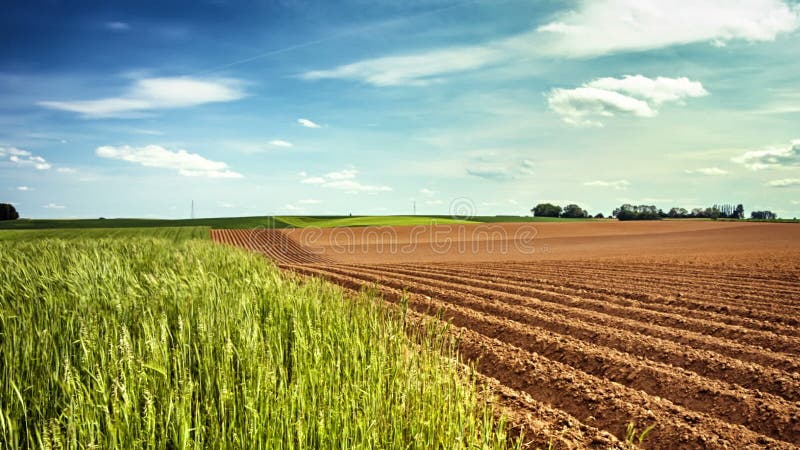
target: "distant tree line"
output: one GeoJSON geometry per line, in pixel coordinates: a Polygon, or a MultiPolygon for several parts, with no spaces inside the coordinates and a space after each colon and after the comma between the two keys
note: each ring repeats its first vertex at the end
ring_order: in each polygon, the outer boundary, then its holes
{"type": "Polygon", "coordinates": [[[752,211],[751,214],[751,219],[766,220],[773,220],[777,218],[777,215],[771,211],[767,210],[763,211],[752,211]]]}
{"type": "Polygon", "coordinates": [[[639,205],[623,204],[621,207],[617,208],[612,212],[612,216],[622,221],[635,220],[657,220],[662,219],[663,211],[657,208],[653,205],[639,205]]]}
{"type": "Polygon", "coordinates": [[[670,209],[668,213],[661,218],[708,218],[715,219],[719,218],[744,219],[744,208],[742,204],[739,204],[734,207],[732,204],[726,204],[722,205],[716,205],[706,208],[695,208],[690,211],[684,208],[675,207],[670,209]]]}
{"type": "Polygon", "coordinates": [[[586,218],[590,217],[589,213],[578,205],[576,204],[570,204],[562,208],[561,206],[554,205],[550,203],[540,203],[534,207],[531,211],[535,217],[550,217],[573,218],[586,218]]]}
{"type": "MultiPolygon", "coordinates": [[[[612,212],[612,217],[615,217],[619,220],[656,220],[668,218],[671,219],[717,219],[721,218],[730,219],[745,219],[745,214],[744,205],[722,204],[704,208],[696,208],[689,210],[679,207],[673,207],[666,213],[652,205],[638,205],[624,204],[612,212]]],[[[774,212],[767,210],[763,211],[751,211],[751,219],[768,220],[773,220],[778,217],[774,212]]]]}
{"type": "MultiPolygon", "coordinates": [[[[680,207],[673,207],[667,213],[653,205],[641,205],[623,204],[612,212],[610,217],[623,221],[635,220],[686,219],[745,219],[745,212],[743,204],[718,204],[705,208],[694,208],[690,210],[680,207]]],[[[588,211],[575,204],[570,204],[563,207],[549,203],[539,203],[530,211],[536,217],[571,218],[592,218],[588,211]]],[[[751,212],[750,218],[760,220],[773,220],[777,218],[776,214],[768,210],[751,212]]],[[[598,213],[594,218],[604,218],[603,213],[598,213]]]]}
{"type": "Polygon", "coordinates": [[[0,203],[0,220],[15,220],[19,218],[19,214],[15,208],[14,205],[6,203],[0,203]]]}

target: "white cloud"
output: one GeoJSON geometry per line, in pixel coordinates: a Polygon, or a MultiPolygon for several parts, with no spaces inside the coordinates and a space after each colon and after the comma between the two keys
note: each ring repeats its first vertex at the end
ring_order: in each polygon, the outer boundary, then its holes
{"type": "Polygon", "coordinates": [[[159,136],[164,135],[164,132],[160,130],[150,129],[134,129],[132,131],[138,134],[154,136],[159,136]]]}
{"type": "Polygon", "coordinates": [[[624,115],[647,118],[658,115],[657,107],[666,102],[681,102],[686,98],[698,97],[709,95],[700,82],[692,81],[685,77],[677,78],[658,77],[653,79],[639,75],[632,76],[628,75],[620,79],[610,78],[600,78],[573,89],[555,88],[548,93],[548,102],[550,109],[562,116],[563,120],[569,124],[585,126],[603,126],[596,118],[624,115]]]}
{"type": "Polygon", "coordinates": [[[73,168],[65,167],[60,167],[56,169],[57,172],[62,173],[70,174],[78,172],[77,171],[77,170],[73,168]]]}
{"type": "Polygon", "coordinates": [[[627,180],[614,180],[613,181],[601,180],[592,181],[582,183],[586,186],[599,187],[609,187],[613,188],[617,190],[624,190],[628,188],[631,183],[627,180]]]}
{"type": "Polygon", "coordinates": [[[273,140],[269,142],[269,145],[274,147],[289,148],[293,147],[293,143],[283,140],[273,140]]]}
{"type": "Polygon", "coordinates": [[[330,172],[322,176],[314,176],[303,178],[300,183],[317,185],[326,188],[342,190],[348,193],[360,193],[358,192],[373,193],[391,191],[391,187],[383,185],[371,185],[363,184],[356,180],[358,173],[357,169],[345,169],[337,172],[330,172]]]}
{"type": "Polygon", "coordinates": [[[494,164],[485,164],[476,164],[466,168],[466,174],[486,179],[497,181],[502,181],[514,178],[513,173],[508,168],[494,164]]]}
{"type": "Polygon", "coordinates": [[[740,156],[731,159],[737,163],[742,164],[746,167],[752,170],[759,170],[771,168],[778,168],[800,166],[800,139],[791,142],[788,146],[782,147],[773,147],[763,150],[749,151],[740,156]]]}
{"type": "Polygon", "coordinates": [[[424,204],[431,206],[442,205],[444,202],[441,200],[428,200],[424,202],[426,203],[424,204]]]}
{"type": "Polygon", "coordinates": [[[185,150],[171,151],[157,145],[150,145],[143,147],[136,148],[129,146],[103,146],[96,149],[97,156],[105,158],[117,159],[142,165],[148,167],[175,169],[181,176],[193,176],[215,178],[242,178],[241,174],[230,170],[226,163],[209,160],[195,153],[190,153],[185,150]]]}
{"type": "Polygon", "coordinates": [[[336,189],[343,190],[349,193],[366,192],[384,192],[393,190],[390,187],[382,185],[366,185],[354,180],[342,180],[338,181],[331,181],[325,183],[321,186],[336,189]]]}
{"type": "Polygon", "coordinates": [[[345,169],[340,171],[335,172],[331,172],[324,175],[325,178],[332,180],[348,180],[353,179],[357,176],[358,172],[356,169],[345,169]]]}
{"type": "Polygon", "coordinates": [[[303,208],[297,206],[292,204],[286,204],[285,206],[284,204],[284,209],[290,211],[294,212],[303,211],[303,208]]]}
{"type": "Polygon", "coordinates": [[[42,206],[43,208],[50,209],[64,209],[65,207],[64,205],[60,205],[52,202],[42,206]]]}
{"type": "Polygon", "coordinates": [[[555,20],[537,28],[541,38],[539,51],[547,54],[571,57],[588,57],[621,52],[647,50],[700,42],[707,42],[719,46],[736,39],[754,42],[775,40],[778,34],[794,31],[800,24],[800,14],[797,7],[780,0],[675,0],[667,2],[660,0],[581,0],[575,10],[559,14],[555,20]]]}
{"type": "Polygon", "coordinates": [[[357,62],[340,66],[332,69],[311,71],[305,73],[300,76],[307,80],[332,79],[344,79],[360,81],[377,86],[414,85],[423,85],[438,81],[437,77],[443,73],[461,72],[479,68],[507,58],[502,45],[494,45],[490,44],[485,46],[459,47],[431,51],[414,54],[384,57],[357,62]]]}
{"type": "Polygon", "coordinates": [[[121,32],[129,31],[131,27],[128,23],[115,21],[105,23],[105,28],[112,31],[121,32]]]}
{"type": "Polygon", "coordinates": [[[43,157],[37,156],[26,150],[19,149],[15,147],[0,147],[0,158],[8,157],[8,160],[18,166],[27,167],[32,167],[38,170],[47,170],[52,167],[43,157]]]}
{"type": "Polygon", "coordinates": [[[321,202],[320,200],[314,199],[302,199],[297,202],[300,204],[307,205],[316,204],[320,204],[321,202]]]}
{"type": "Polygon", "coordinates": [[[580,0],[574,10],[563,11],[550,22],[513,36],[476,45],[433,49],[411,53],[373,58],[341,65],[330,69],[308,71],[300,75],[305,80],[338,79],[358,81],[377,86],[425,85],[441,81],[445,75],[465,72],[533,58],[566,57],[590,57],[622,52],[649,50],[699,42],[707,42],[720,46],[734,40],[742,40],[750,42],[772,41],[781,33],[791,32],[800,26],[800,8],[781,0],[676,0],[669,2],[658,0],[580,0]]]}
{"type": "Polygon", "coordinates": [[[39,156],[34,156],[22,157],[14,155],[9,157],[10,161],[15,163],[20,166],[31,166],[38,170],[47,170],[51,168],[51,164],[47,163],[45,159],[39,156]]]}
{"type": "Polygon", "coordinates": [[[419,190],[419,193],[426,196],[431,196],[436,194],[438,192],[427,188],[423,188],[419,190]]]}
{"type": "Polygon", "coordinates": [[[304,118],[299,118],[301,119],[297,119],[297,121],[301,126],[314,129],[321,128],[321,125],[318,124],[308,119],[304,118]]]}
{"type": "Polygon", "coordinates": [[[700,97],[708,95],[701,83],[684,77],[677,78],[659,77],[653,79],[640,75],[631,76],[627,75],[620,79],[609,77],[600,78],[590,82],[587,86],[608,91],[614,91],[647,101],[657,106],[667,102],[679,102],[686,98],[693,97],[700,97]]]}
{"type": "Polygon", "coordinates": [[[18,185],[17,190],[22,191],[29,191],[33,190],[33,189],[27,186],[19,186],[18,185]]]}
{"type": "Polygon", "coordinates": [[[161,78],[148,78],[137,80],[122,96],[89,100],[67,101],[40,101],[39,105],[47,108],[78,113],[85,117],[95,118],[110,117],[127,117],[152,110],[190,107],[210,103],[234,101],[243,98],[245,94],[241,87],[241,81],[226,78],[202,79],[187,77],[161,78]]]}
{"type": "Polygon", "coordinates": [[[689,169],[685,170],[685,173],[690,174],[696,174],[712,176],[719,175],[725,175],[729,173],[728,171],[715,167],[709,167],[707,168],[693,169],[689,169]]]}
{"type": "Polygon", "coordinates": [[[780,188],[800,186],[800,178],[788,178],[784,179],[774,180],[767,183],[767,186],[780,188]]]}

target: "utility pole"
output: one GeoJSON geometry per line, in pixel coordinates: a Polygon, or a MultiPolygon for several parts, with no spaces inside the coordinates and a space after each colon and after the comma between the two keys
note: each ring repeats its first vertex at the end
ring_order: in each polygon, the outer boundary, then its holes
{"type": "Polygon", "coordinates": [[[413,214],[411,215],[416,215],[416,204],[415,200],[413,201],[412,202],[412,210],[413,214]]]}
{"type": "Polygon", "coordinates": [[[191,219],[193,219],[195,218],[194,209],[194,200],[191,200],[191,219]]]}

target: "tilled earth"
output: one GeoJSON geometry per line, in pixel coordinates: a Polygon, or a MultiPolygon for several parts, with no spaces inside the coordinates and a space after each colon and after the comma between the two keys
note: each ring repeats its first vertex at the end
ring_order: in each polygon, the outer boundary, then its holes
{"type": "MultiPolygon", "coordinates": [[[[715,252],[714,230],[704,229],[666,238],[661,228],[649,242],[647,232],[635,236],[641,251],[603,258],[585,253],[591,236],[574,236],[580,247],[570,250],[568,237],[561,236],[563,258],[488,257],[484,254],[452,260],[414,261],[406,255],[401,262],[367,256],[363,264],[351,255],[344,257],[301,242],[296,235],[279,230],[212,230],[213,239],[264,253],[285,269],[304,275],[321,277],[350,289],[375,288],[389,301],[405,301],[418,317],[434,316],[450,322],[460,338],[460,351],[488,381],[496,385],[500,402],[531,447],[578,448],[606,448],[620,446],[630,421],[640,429],[656,425],[642,445],[646,448],[795,448],[800,445],[800,261],[798,228],[773,228],[772,239],[758,241],[757,248],[749,249],[745,241],[755,234],[750,226],[744,228],[732,251],[715,252]],[[669,250],[657,243],[671,241],[669,250]],[[698,249],[689,253],[690,244],[698,249]]],[[[736,230],[725,225],[719,234],[728,240],[736,230]]]]}

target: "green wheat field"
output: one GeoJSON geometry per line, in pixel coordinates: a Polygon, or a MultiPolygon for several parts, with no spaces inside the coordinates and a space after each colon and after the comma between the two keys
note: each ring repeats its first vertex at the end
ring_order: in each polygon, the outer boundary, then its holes
{"type": "Polygon", "coordinates": [[[389,449],[508,448],[503,419],[487,403],[490,396],[457,361],[452,340],[440,326],[405,326],[403,311],[366,292],[355,298],[320,280],[301,280],[284,275],[263,257],[210,243],[205,227],[161,231],[94,232],[97,236],[69,236],[71,230],[55,231],[44,240],[5,231],[6,240],[0,241],[0,448],[152,448],[156,449],[221,448],[384,448],[389,449]]]}

